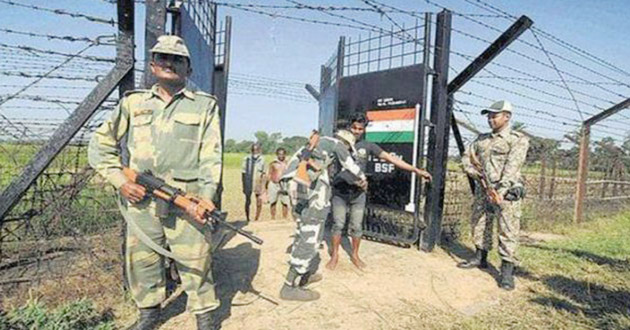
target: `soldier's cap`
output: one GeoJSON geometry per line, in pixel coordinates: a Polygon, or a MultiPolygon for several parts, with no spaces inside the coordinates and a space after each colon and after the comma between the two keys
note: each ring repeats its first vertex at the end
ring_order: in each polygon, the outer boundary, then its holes
{"type": "Polygon", "coordinates": [[[490,112],[494,113],[507,112],[512,113],[513,109],[512,105],[509,101],[503,100],[495,102],[494,103],[489,106],[491,107],[482,110],[480,114],[485,115],[490,112]]]}
{"type": "Polygon", "coordinates": [[[350,131],[343,129],[342,130],[338,130],[335,135],[340,139],[345,141],[346,142],[351,146],[355,146],[354,145],[356,141],[355,137],[350,131]]]}
{"type": "Polygon", "coordinates": [[[173,35],[163,35],[158,37],[156,44],[152,47],[150,51],[152,54],[155,53],[169,54],[187,57],[189,60],[190,56],[187,46],[185,44],[183,39],[177,36],[173,35]]]}

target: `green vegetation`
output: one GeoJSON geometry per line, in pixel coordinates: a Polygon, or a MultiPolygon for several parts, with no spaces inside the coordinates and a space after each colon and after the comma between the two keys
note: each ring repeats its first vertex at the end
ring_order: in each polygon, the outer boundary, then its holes
{"type": "MultiPolygon", "coordinates": [[[[277,148],[282,147],[286,149],[289,154],[293,153],[300,147],[306,144],[308,140],[306,137],[299,136],[287,137],[283,138],[281,133],[278,132],[269,134],[263,131],[259,131],[254,134],[256,141],[261,145],[263,154],[273,154],[277,148]]],[[[224,151],[227,153],[249,153],[251,149],[251,145],[255,142],[250,140],[245,140],[238,142],[233,139],[226,139],[224,147],[224,151]]]]}
{"type": "MultiPolygon", "coordinates": [[[[407,328],[465,329],[630,329],[630,230],[630,212],[611,218],[602,218],[577,226],[573,225],[565,229],[567,235],[563,238],[546,242],[536,241],[523,244],[520,249],[521,266],[517,273],[519,290],[498,296],[497,304],[486,311],[469,317],[455,312],[447,312],[424,309],[420,310],[416,321],[407,328]]],[[[498,266],[499,262],[495,252],[491,262],[498,266]]]]}
{"type": "Polygon", "coordinates": [[[63,305],[52,311],[47,309],[45,305],[35,299],[28,301],[25,305],[11,310],[5,314],[0,314],[0,330],[11,329],[65,330],[83,330],[94,329],[105,330],[114,329],[113,317],[110,312],[98,313],[94,307],[93,303],[89,300],[83,299],[63,305]]]}

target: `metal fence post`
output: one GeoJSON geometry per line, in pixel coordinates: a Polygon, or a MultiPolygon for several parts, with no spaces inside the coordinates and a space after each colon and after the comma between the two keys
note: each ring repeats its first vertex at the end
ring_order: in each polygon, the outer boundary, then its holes
{"type": "Polygon", "coordinates": [[[427,156],[427,167],[434,179],[428,186],[427,200],[425,206],[425,221],[428,227],[422,232],[420,244],[423,251],[432,251],[440,238],[442,217],[444,201],[443,196],[445,188],[446,170],[446,162],[448,154],[448,144],[450,124],[452,109],[449,105],[450,101],[448,94],[448,75],[450,48],[451,21],[452,17],[450,11],[444,10],[437,15],[437,23],[435,44],[434,71],[431,105],[431,121],[435,126],[431,129],[429,137],[429,148],[427,156]]]}
{"type": "Polygon", "coordinates": [[[145,4],[146,8],[145,15],[145,62],[142,87],[143,88],[147,89],[157,82],[156,78],[150,73],[150,63],[151,57],[150,50],[157,41],[157,38],[165,33],[166,29],[166,21],[167,13],[166,8],[167,4],[167,0],[147,0],[145,4]]]}
{"type": "Polygon", "coordinates": [[[129,84],[130,73],[134,68],[134,14],[134,0],[119,0],[118,5],[118,27],[119,31],[116,50],[117,54],[115,66],[82,101],[75,110],[56,130],[51,137],[31,159],[24,168],[20,176],[14,179],[11,183],[2,193],[0,197],[0,225],[5,217],[20,200],[29,188],[90,118],[116,87],[123,83],[129,84]]]}

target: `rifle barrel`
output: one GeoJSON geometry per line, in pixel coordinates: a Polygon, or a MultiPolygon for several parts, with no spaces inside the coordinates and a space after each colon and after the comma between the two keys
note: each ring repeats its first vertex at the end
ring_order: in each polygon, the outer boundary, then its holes
{"type": "Polygon", "coordinates": [[[215,219],[218,223],[242,235],[259,245],[263,245],[263,240],[259,238],[248,232],[236,227],[228,222],[222,219],[215,219]]]}

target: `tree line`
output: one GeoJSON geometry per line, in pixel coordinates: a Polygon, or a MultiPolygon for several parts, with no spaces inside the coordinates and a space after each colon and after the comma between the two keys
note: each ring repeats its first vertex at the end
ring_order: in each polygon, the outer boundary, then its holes
{"type": "Polygon", "coordinates": [[[224,146],[224,151],[228,153],[249,153],[251,149],[252,144],[256,142],[261,145],[263,154],[274,154],[277,148],[281,147],[287,150],[287,154],[290,155],[306,144],[308,141],[308,137],[299,136],[283,137],[281,133],[277,132],[269,134],[263,131],[254,132],[255,141],[250,140],[243,140],[238,142],[233,139],[226,139],[224,146]]]}

